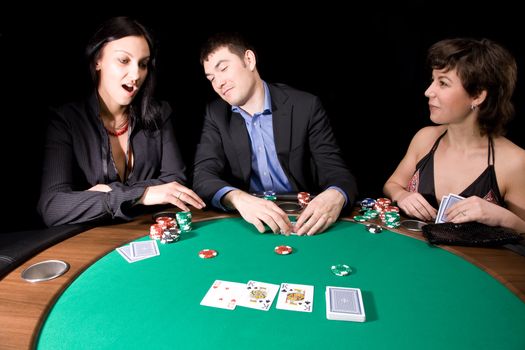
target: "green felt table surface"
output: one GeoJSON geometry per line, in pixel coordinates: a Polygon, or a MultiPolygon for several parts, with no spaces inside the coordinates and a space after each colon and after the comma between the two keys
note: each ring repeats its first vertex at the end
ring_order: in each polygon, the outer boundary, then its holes
{"type": "Polygon", "coordinates": [[[525,349],[525,303],[490,275],[456,255],[418,240],[388,231],[377,234],[368,233],[361,224],[339,221],[323,234],[310,237],[286,236],[259,233],[249,224],[238,218],[195,222],[193,231],[183,235],[179,242],[167,245],[159,244],[160,256],[128,264],[116,251],[110,252],[82,273],[63,293],[49,312],[41,330],[37,343],[39,349],[198,349],[211,347],[222,349],[401,349],[525,349]],[[276,299],[269,311],[263,311],[240,307],[230,310],[201,306],[200,302],[215,279],[245,283],[250,280],[279,284],[283,282],[314,285],[313,313],[307,313],[276,309],[276,299]],[[325,290],[326,286],[361,288],[367,318],[365,323],[326,320],[325,290]],[[349,276],[338,277],[329,268],[338,262],[350,265],[353,271],[349,276]],[[217,250],[219,255],[212,259],[199,259],[198,252],[205,247],[217,250]],[[291,245],[295,251],[289,255],[274,254],[274,246],[282,244],[291,245]]]}

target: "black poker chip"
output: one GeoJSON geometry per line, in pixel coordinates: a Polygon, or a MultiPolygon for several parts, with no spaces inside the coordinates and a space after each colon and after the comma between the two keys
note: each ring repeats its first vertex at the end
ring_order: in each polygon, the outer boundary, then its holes
{"type": "Polygon", "coordinates": [[[163,211],[157,212],[152,215],[153,221],[156,221],[157,218],[162,217],[169,217],[175,219],[176,219],[176,213],[177,212],[173,211],[165,210],[167,211],[163,211]]]}

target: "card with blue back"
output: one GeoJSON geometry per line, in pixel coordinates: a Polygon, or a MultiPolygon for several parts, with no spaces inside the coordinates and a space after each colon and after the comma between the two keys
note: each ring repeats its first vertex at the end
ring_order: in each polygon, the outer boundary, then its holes
{"type": "Polygon", "coordinates": [[[327,286],[325,295],[326,297],[326,311],[327,319],[332,320],[354,321],[359,322],[363,322],[366,320],[366,316],[362,298],[361,290],[357,288],[350,288],[327,286]]]}

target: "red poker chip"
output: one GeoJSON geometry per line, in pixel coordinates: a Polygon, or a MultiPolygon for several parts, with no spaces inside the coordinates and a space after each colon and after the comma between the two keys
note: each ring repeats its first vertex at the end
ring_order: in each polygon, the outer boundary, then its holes
{"type": "Polygon", "coordinates": [[[274,249],[275,253],[282,255],[286,255],[290,254],[293,250],[292,247],[285,245],[279,245],[281,246],[276,246],[274,249]]]}
{"type": "Polygon", "coordinates": [[[162,226],[167,228],[176,227],[177,225],[176,221],[174,218],[168,217],[163,217],[165,216],[156,218],[156,223],[162,226]]]}
{"type": "Polygon", "coordinates": [[[150,227],[150,232],[149,234],[150,238],[155,239],[155,240],[160,239],[164,231],[162,225],[158,224],[152,224],[150,227]]]}
{"type": "Polygon", "coordinates": [[[218,253],[217,252],[216,250],[210,249],[204,249],[199,252],[199,257],[205,259],[216,257],[218,253]]]}

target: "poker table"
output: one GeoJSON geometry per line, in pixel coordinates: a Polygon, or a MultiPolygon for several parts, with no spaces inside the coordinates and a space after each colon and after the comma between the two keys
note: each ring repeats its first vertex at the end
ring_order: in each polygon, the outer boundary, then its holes
{"type": "Polygon", "coordinates": [[[355,348],[378,349],[454,349],[477,348],[525,349],[525,258],[504,248],[437,247],[426,244],[420,233],[397,229],[374,234],[367,232],[362,224],[341,220],[323,234],[307,237],[261,234],[239,217],[211,212],[194,211],[193,231],[182,234],[179,242],[159,246],[160,256],[132,263],[126,262],[114,249],[131,241],[147,239],[151,217],[145,216],[129,223],[94,228],[66,240],[42,252],[6,276],[0,283],[0,348],[77,349],[168,349],[225,348],[342,349],[355,348]],[[230,310],[201,306],[200,302],[215,280],[245,283],[252,280],[276,284],[285,282],[314,286],[313,312],[309,313],[276,309],[276,299],[268,312],[241,307],[230,310]],[[365,323],[326,320],[325,286],[361,288],[366,315],[365,323]],[[31,264],[47,259],[62,259],[72,266],[65,275],[49,281],[32,284],[21,279],[19,274],[31,264]],[[353,272],[347,276],[335,276],[329,267],[340,263],[349,265],[353,272]],[[217,250],[218,255],[211,259],[201,259],[197,253],[206,248],[217,250]],[[293,248],[291,255],[277,255],[273,247],[285,244],[293,248]]]}

